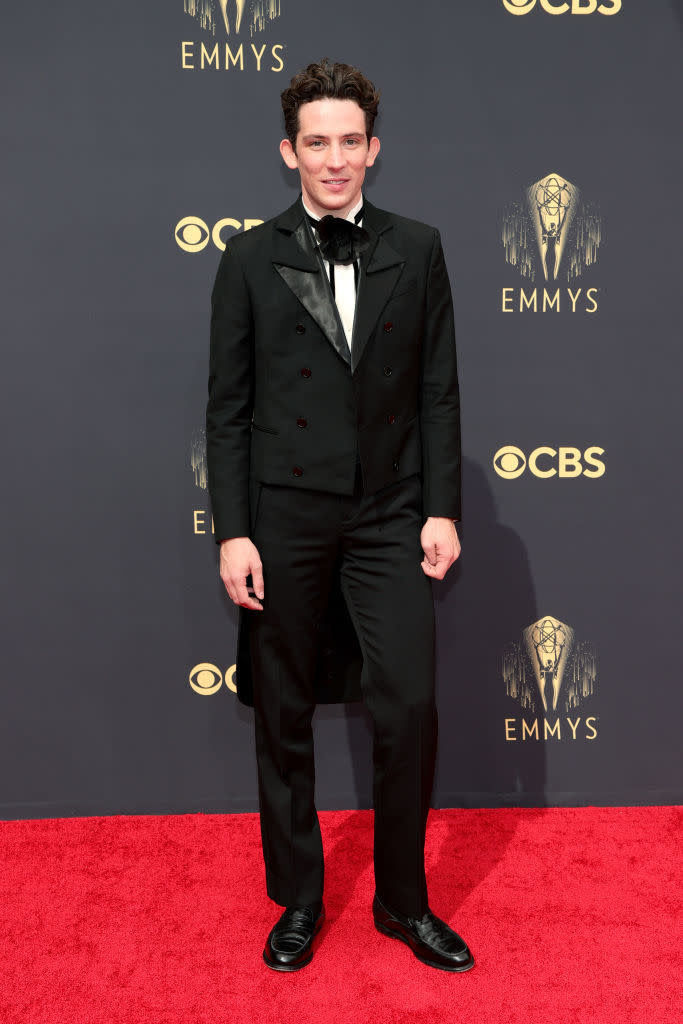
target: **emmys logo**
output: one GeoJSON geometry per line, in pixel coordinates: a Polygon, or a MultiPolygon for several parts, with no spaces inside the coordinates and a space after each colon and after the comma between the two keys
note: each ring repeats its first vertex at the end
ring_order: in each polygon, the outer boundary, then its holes
{"type": "Polygon", "coordinates": [[[597,737],[596,715],[584,717],[575,714],[576,710],[593,696],[597,674],[595,653],[590,643],[577,641],[572,627],[549,614],[522,630],[521,641],[509,644],[503,653],[502,672],[507,696],[518,702],[524,711],[535,717],[505,718],[505,738],[507,742],[530,739],[562,739],[563,728],[565,737],[576,741],[580,728],[583,739],[592,740],[597,737]],[[543,715],[542,719],[534,715],[537,709],[543,715]]]}
{"type": "Polygon", "coordinates": [[[493,468],[499,477],[506,480],[513,480],[518,478],[528,469],[536,478],[547,479],[557,476],[563,479],[571,479],[584,476],[590,479],[597,479],[605,474],[606,468],[604,460],[605,449],[595,446],[589,447],[582,453],[580,449],[566,446],[555,449],[548,446],[540,446],[534,449],[527,458],[521,449],[513,445],[507,445],[498,449],[492,459],[493,468]]]}
{"type": "Polygon", "coordinates": [[[217,666],[211,663],[199,663],[190,670],[188,678],[189,683],[194,692],[203,695],[212,695],[219,691],[224,681],[227,688],[234,693],[237,693],[235,681],[236,665],[233,665],[223,674],[217,666]]]}
{"type": "MultiPolygon", "coordinates": [[[[548,14],[555,15],[562,15],[570,12],[574,15],[588,15],[596,12],[608,16],[616,14],[621,10],[623,0],[606,0],[606,2],[599,2],[599,0],[561,0],[539,0],[539,7],[548,14]]],[[[537,0],[501,0],[503,6],[508,13],[515,15],[525,15],[531,12],[536,5],[537,0]]]]}
{"type": "Polygon", "coordinates": [[[518,300],[513,286],[502,289],[502,312],[530,310],[534,312],[560,311],[571,303],[571,311],[576,313],[579,302],[588,314],[596,311],[598,289],[577,287],[575,281],[596,263],[602,239],[602,222],[597,210],[584,202],[580,188],[558,173],[551,173],[526,187],[522,201],[511,202],[504,212],[501,234],[506,263],[516,268],[521,276],[532,282],[543,280],[543,288],[519,289],[518,300]],[[552,285],[562,280],[568,282],[566,289],[552,285]]]}
{"type": "Polygon", "coordinates": [[[186,41],[181,42],[181,68],[185,70],[223,70],[252,68],[259,72],[265,70],[280,72],[285,66],[281,55],[285,44],[277,43],[268,47],[266,43],[259,47],[252,42],[247,46],[236,38],[241,35],[255,38],[266,30],[274,20],[281,16],[281,0],[197,0],[183,0],[183,11],[195,20],[202,30],[215,37],[218,29],[232,42],[225,42],[221,47],[217,42],[210,48],[204,42],[186,41]]]}
{"type": "Polygon", "coordinates": [[[195,253],[203,250],[211,239],[216,248],[222,251],[226,249],[226,241],[223,235],[226,228],[230,228],[236,232],[242,230],[246,231],[263,223],[261,219],[246,219],[242,222],[232,218],[222,218],[211,227],[201,218],[193,216],[188,216],[181,219],[174,228],[174,235],[177,245],[186,252],[195,253]]]}

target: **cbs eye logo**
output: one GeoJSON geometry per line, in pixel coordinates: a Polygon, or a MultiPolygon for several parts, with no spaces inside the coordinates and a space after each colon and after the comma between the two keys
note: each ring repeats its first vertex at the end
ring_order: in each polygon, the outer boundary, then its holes
{"type": "Polygon", "coordinates": [[[222,685],[224,680],[228,689],[235,693],[237,692],[235,680],[236,665],[232,665],[225,673],[225,677],[217,666],[211,663],[199,663],[192,668],[188,678],[191,688],[197,693],[203,695],[211,695],[216,693],[222,685]]]}
{"type": "Polygon", "coordinates": [[[533,450],[527,458],[521,449],[511,444],[500,448],[494,455],[492,461],[494,469],[498,476],[506,480],[514,480],[521,476],[527,468],[536,478],[547,479],[556,476],[567,479],[583,476],[593,480],[602,477],[606,470],[605,462],[599,457],[605,454],[604,448],[595,446],[589,447],[582,453],[580,449],[568,446],[556,448],[541,446],[533,450]]]}
{"type": "Polygon", "coordinates": [[[216,222],[211,229],[205,221],[198,217],[189,216],[181,219],[176,225],[174,231],[175,240],[179,247],[187,252],[194,253],[204,250],[210,239],[220,251],[225,250],[226,242],[222,234],[225,228],[230,227],[235,231],[243,230],[247,231],[254,227],[263,223],[261,219],[245,219],[243,223],[233,218],[224,218],[216,222]]]}
{"type": "MultiPolygon", "coordinates": [[[[563,0],[539,0],[540,7],[547,13],[553,15],[561,15],[569,12],[573,15],[585,15],[597,12],[604,15],[613,15],[618,13],[622,6],[622,0],[607,0],[601,3],[597,0],[572,0],[568,3],[563,0]]],[[[527,15],[536,5],[537,0],[502,0],[502,4],[507,12],[514,15],[527,15]]]]}

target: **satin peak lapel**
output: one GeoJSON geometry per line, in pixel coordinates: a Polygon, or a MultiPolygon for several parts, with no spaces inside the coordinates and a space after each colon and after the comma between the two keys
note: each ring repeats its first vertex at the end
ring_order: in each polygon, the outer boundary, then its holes
{"type": "Polygon", "coordinates": [[[368,218],[364,223],[374,242],[361,261],[361,272],[351,349],[352,357],[352,371],[356,370],[372,330],[389,299],[401,275],[407,259],[395,250],[382,232],[387,230],[390,225],[383,226],[378,234],[368,218]]]}
{"type": "Polygon", "coordinates": [[[278,219],[276,226],[273,264],[285,283],[319,326],[332,346],[346,363],[350,366],[351,358],[347,341],[331,291],[324,265],[318,255],[303,217],[303,212],[296,204],[278,219]]]}

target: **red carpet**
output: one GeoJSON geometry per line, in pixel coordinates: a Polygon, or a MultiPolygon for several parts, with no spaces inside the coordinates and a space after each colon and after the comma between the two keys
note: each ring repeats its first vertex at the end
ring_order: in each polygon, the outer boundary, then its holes
{"type": "Polygon", "coordinates": [[[428,854],[431,906],[467,938],[478,964],[467,974],[449,974],[422,966],[402,944],[377,934],[372,924],[372,812],[328,812],[321,815],[327,860],[327,922],[313,964],[294,975],[271,973],[260,959],[265,936],[280,911],[264,895],[257,815],[184,815],[27,821],[2,823],[2,919],[3,979],[0,990],[0,1020],[5,1024],[236,1024],[246,1021],[301,1024],[431,1022],[555,1024],[671,1024],[681,1020],[681,933],[678,906],[681,808],[668,807],[433,811],[429,819],[428,854]]]}

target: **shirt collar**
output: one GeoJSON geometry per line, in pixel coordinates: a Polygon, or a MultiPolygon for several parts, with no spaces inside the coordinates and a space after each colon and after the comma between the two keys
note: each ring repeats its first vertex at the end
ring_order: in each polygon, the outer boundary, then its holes
{"type": "MultiPolygon", "coordinates": [[[[362,194],[357,204],[352,208],[344,219],[353,223],[355,216],[363,206],[364,198],[362,194]]],[[[306,213],[315,220],[321,219],[308,208],[302,197],[302,204],[306,213]]],[[[359,223],[360,227],[362,224],[362,219],[359,223]]]]}

